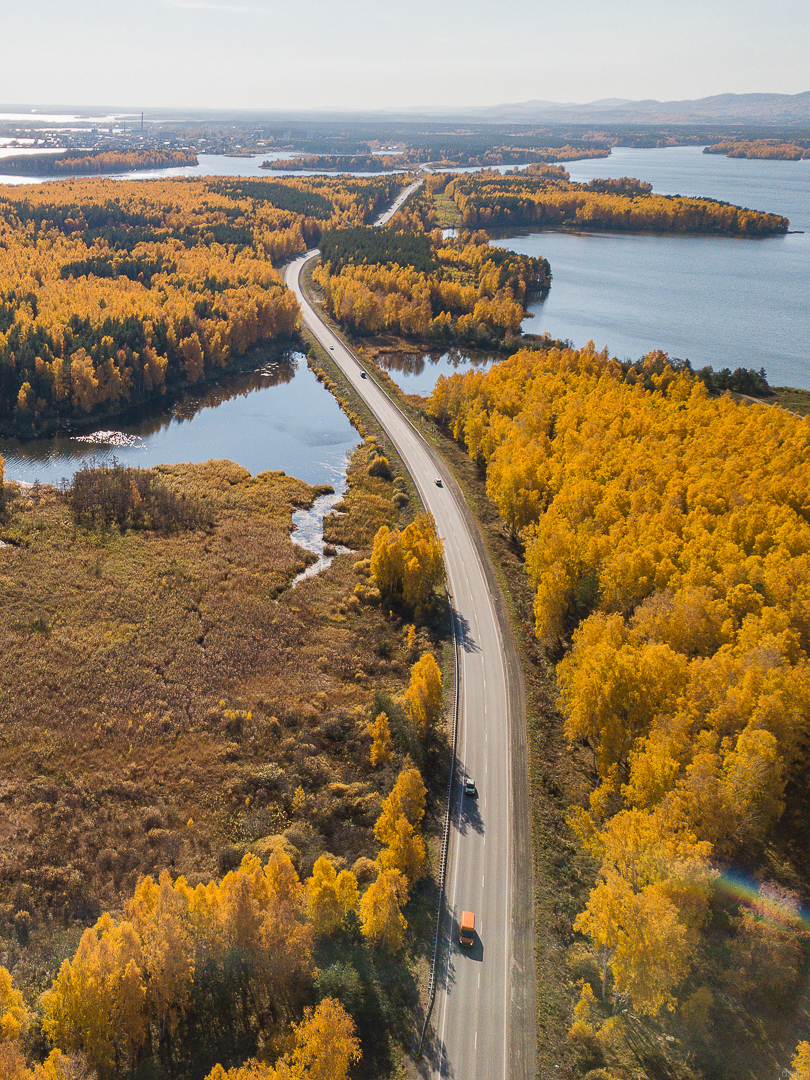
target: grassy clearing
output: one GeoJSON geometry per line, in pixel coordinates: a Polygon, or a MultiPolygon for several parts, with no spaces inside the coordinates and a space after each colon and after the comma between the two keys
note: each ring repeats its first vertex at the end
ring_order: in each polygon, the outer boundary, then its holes
{"type": "Polygon", "coordinates": [[[802,416],[810,415],[810,391],[786,387],[773,387],[775,398],[769,399],[784,408],[802,416]]]}
{"type": "Polygon", "coordinates": [[[434,193],[433,197],[436,216],[436,223],[441,228],[456,228],[463,226],[463,218],[460,209],[452,198],[440,193],[434,193]]]}

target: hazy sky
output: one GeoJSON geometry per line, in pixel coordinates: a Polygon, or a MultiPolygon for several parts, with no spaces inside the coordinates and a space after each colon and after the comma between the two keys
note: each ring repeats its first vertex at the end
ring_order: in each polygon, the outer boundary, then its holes
{"type": "Polygon", "coordinates": [[[810,89],[810,2],[803,0],[603,0],[411,0],[400,4],[379,0],[0,0],[0,103],[237,108],[375,108],[427,105],[484,105],[533,99],[584,102],[607,97],[674,99],[700,97],[723,92],[800,92],[810,89]]]}

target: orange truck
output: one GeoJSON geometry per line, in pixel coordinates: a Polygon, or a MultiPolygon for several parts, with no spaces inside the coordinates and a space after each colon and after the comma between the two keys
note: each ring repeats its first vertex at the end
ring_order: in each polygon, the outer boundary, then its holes
{"type": "Polygon", "coordinates": [[[461,946],[473,946],[475,939],[475,917],[473,912],[463,910],[460,922],[459,933],[459,942],[461,946]]]}

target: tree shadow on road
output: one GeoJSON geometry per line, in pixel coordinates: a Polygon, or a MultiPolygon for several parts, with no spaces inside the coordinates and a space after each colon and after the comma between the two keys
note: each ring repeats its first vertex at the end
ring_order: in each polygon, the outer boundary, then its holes
{"type": "Polygon", "coordinates": [[[474,653],[482,651],[472,635],[468,620],[456,609],[454,609],[454,615],[458,640],[460,648],[467,653],[474,653]]]}

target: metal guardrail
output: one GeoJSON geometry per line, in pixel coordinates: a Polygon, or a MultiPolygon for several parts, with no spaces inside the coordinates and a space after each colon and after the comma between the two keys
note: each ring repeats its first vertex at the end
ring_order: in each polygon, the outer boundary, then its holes
{"type": "MultiPolygon", "coordinates": [[[[420,1057],[435,998],[436,976],[444,898],[452,804],[452,795],[457,745],[459,688],[459,647],[455,614],[452,602],[452,594],[448,591],[447,595],[451,618],[451,626],[453,638],[454,682],[450,773],[449,771],[439,875],[435,933],[428,991],[428,1002],[416,1056],[420,1057]]],[[[412,421],[391,395],[387,387],[380,383],[373,371],[369,371],[346,342],[341,340],[343,346],[361,370],[366,371],[367,377],[385,396],[389,403],[424,443],[424,438],[412,421]]],[[[370,402],[365,403],[385,431],[385,428],[370,402]]],[[[422,496],[418,482],[412,475],[415,486],[422,496]]],[[[397,442],[390,434],[386,433],[395,447],[397,442]]],[[[322,319],[330,332],[335,333],[322,319]]],[[[400,455],[406,468],[404,456],[400,455]]]]}
{"type": "MultiPolygon", "coordinates": [[[[428,987],[428,1000],[424,1023],[421,1032],[416,1057],[421,1056],[424,1040],[435,1000],[436,976],[441,931],[452,807],[452,795],[457,747],[459,688],[459,647],[455,614],[452,602],[452,595],[448,590],[447,595],[451,618],[451,626],[453,638],[454,682],[451,752],[440,863],[433,952],[428,987]]],[[[392,397],[387,387],[383,386],[359,359],[352,349],[341,338],[341,344],[358,366],[385,396],[389,403],[424,443],[424,438],[410,418],[392,397]]],[[[365,403],[385,431],[385,429],[370,402],[365,403]]],[[[416,478],[411,476],[424,505],[425,501],[416,478]]],[[[322,317],[320,320],[329,331],[339,337],[322,317]]],[[[392,442],[396,447],[396,440],[388,433],[392,442]]],[[[404,456],[400,455],[404,464],[404,456]]]]}
{"type": "Polygon", "coordinates": [[[454,685],[451,753],[440,863],[433,953],[429,980],[427,1008],[417,1051],[417,1057],[421,1056],[423,1044],[435,999],[436,975],[442,920],[452,807],[452,797],[457,745],[459,689],[459,649],[455,614],[452,602],[452,595],[448,592],[448,602],[450,610],[453,639],[454,673],[454,685]]]}

